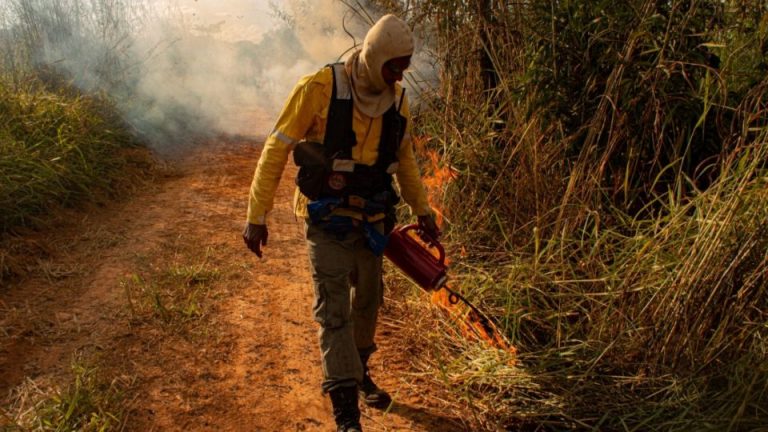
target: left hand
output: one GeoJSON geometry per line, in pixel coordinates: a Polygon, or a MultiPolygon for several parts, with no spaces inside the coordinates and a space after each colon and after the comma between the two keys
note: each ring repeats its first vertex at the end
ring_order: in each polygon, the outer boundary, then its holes
{"type": "Polygon", "coordinates": [[[431,214],[427,215],[418,216],[417,218],[420,231],[430,239],[434,241],[437,241],[442,233],[437,225],[435,221],[434,215],[431,214]]]}
{"type": "Polygon", "coordinates": [[[261,259],[263,255],[262,247],[267,245],[268,231],[266,224],[258,224],[246,223],[242,236],[247,247],[261,259]]]}

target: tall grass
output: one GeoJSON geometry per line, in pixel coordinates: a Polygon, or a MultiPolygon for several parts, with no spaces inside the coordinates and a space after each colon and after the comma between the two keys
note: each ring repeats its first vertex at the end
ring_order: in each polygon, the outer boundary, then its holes
{"type": "MultiPolygon", "coordinates": [[[[151,158],[135,130],[126,123],[107,90],[114,90],[125,77],[121,54],[130,20],[136,18],[137,5],[130,8],[122,1],[96,1],[89,3],[49,0],[19,1],[11,0],[0,5],[0,46],[2,50],[0,61],[0,241],[22,228],[38,227],[50,221],[62,208],[79,206],[88,202],[104,202],[119,196],[151,167],[151,158]],[[77,64],[77,59],[91,59],[95,64],[77,64]],[[78,67],[97,74],[72,73],[78,67]]],[[[4,243],[0,251],[0,277],[20,271],[19,261],[27,251],[4,243]]]]}
{"type": "Polygon", "coordinates": [[[444,188],[442,199],[450,243],[468,252],[453,265],[452,275],[464,293],[497,318],[520,352],[516,367],[487,348],[435,334],[414,335],[433,348],[427,362],[437,383],[475,413],[470,421],[477,430],[673,430],[758,430],[768,424],[768,280],[768,116],[766,112],[768,33],[765,4],[757,1],[629,1],[469,2],[424,0],[409,3],[411,20],[432,27],[432,44],[442,65],[442,88],[422,106],[416,132],[431,137],[429,145],[459,176],[444,188]]]}
{"type": "Polygon", "coordinates": [[[47,218],[60,206],[73,206],[84,201],[100,201],[117,194],[116,182],[124,176],[129,165],[141,160],[138,153],[132,152],[139,144],[107,100],[71,92],[46,90],[37,80],[31,80],[22,87],[16,87],[0,82],[0,177],[0,233],[5,233],[15,227],[35,225],[47,218]]]}
{"type": "Polygon", "coordinates": [[[3,71],[13,79],[23,81],[32,72],[44,80],[74,80],[78,87],[87,91],[104,90],[111,92],[130,86],[131,73],[138,65],[128,52],[134,40],[133,35],[150,13],[150,3],[142,1],[108,0],[91,0],[86,2],[73,0],[6,0],[0,7],[0,42],[4,54],[0,61],[3,71]]]}

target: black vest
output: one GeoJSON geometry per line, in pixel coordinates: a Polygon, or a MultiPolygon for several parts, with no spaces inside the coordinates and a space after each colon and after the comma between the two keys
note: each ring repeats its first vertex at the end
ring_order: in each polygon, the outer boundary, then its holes
{"type": "Polygon", "coordinates": [[[343,198],[345,207],[360,207],[361,200],[382,205],[389,211],[400,200],[392,185],[392,177],[398,162],[397,153],[405,133],[407,121],[393,104],[383,116],[377,159],[372,166],[356,163],[352,160],[352,149],[356,144],[356,138],[353,129],[353,102],[350,82],[342,63],[328,65],[332,69],[333,79],[333,88],[328,112],[324,143],[300,142],[294,151],[294,160],[300,168],[295,182],[303,194],[313,201],[324,198],[343,198]]]}

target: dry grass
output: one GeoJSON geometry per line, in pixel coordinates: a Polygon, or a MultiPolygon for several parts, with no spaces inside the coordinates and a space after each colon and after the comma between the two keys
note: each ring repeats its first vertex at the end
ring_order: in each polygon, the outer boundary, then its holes
{"type": "Polygon", "coordinates": [[[97,368],[93,366],[80,354],[72,362],[69,382],[62,387],[48,381],[29,379],[15,389],[9,398],[10,404],[0,410],[0,430],[11,432],[34,431],[76,431],[90,432],[121,429],[125,393],[133,384],[131,378],[123,377],[109,381],[105,380],[97,368]]]}
{"type": "Polygon", "coordinates": [[[216,299],[223,294],[211,289],[221,277],[234,271],[232,268],[221,266],[214,262],[216,251],[209,247],[200,251],[197,242],[190,240],[175,239],[148,255],[136,257],[136,272],[121,281],[121,286],[125,293],[126,303],[133,323],[147,323],[173,333],[196,335],[209,335],[217,332],[210,318],[216,306],[216,299]]]}
{"type": "Polygon", "coordinates": [[[464,340],[451,321],[416,326],[433,330],[413,333],[413,344],[423,345],[417,365],[443,391],[446,408],[466,413],[472,430],[758,430],[768,422],[768,351],[767,338],[768,200],[768,119],[765,114],[768,35],[760,2],[611,2],[605,1],[502,4],[497,2],[435,2],[411,2],[410,17],[421,25],[432,25],[433,47],[443,68],[441,88],[422,107],[416,134],[427,137],[427,148],[440,155],[438,169],[450,166],[458,175],[439,192],[453,256],[453,285],[496,319],[519,350],[519,362],[513,368],[494,350],[464,340]]]}

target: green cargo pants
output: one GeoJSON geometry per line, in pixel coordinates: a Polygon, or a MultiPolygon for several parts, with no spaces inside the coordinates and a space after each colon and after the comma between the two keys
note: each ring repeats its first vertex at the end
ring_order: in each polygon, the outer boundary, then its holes
{"type": "MultiPolygon", "coordinates": [[[[340,238],[336,235],[325,231],[321,227],[306,223],[306,234],[315,298],[313,309],[314,319],[320,324],[319,335],[323,373],[322,389],[327,392],[339,387],[353,386],[363,381],[363,370],[359,355],[373,353],[376,349],[374,339],[378,310],[383,301],[383,289],[381,280],[382,258],[371,252],[362,231],[355,229],[340,238]]],[[[383,226],[375,228],[383,231],[383,226]]]]}

